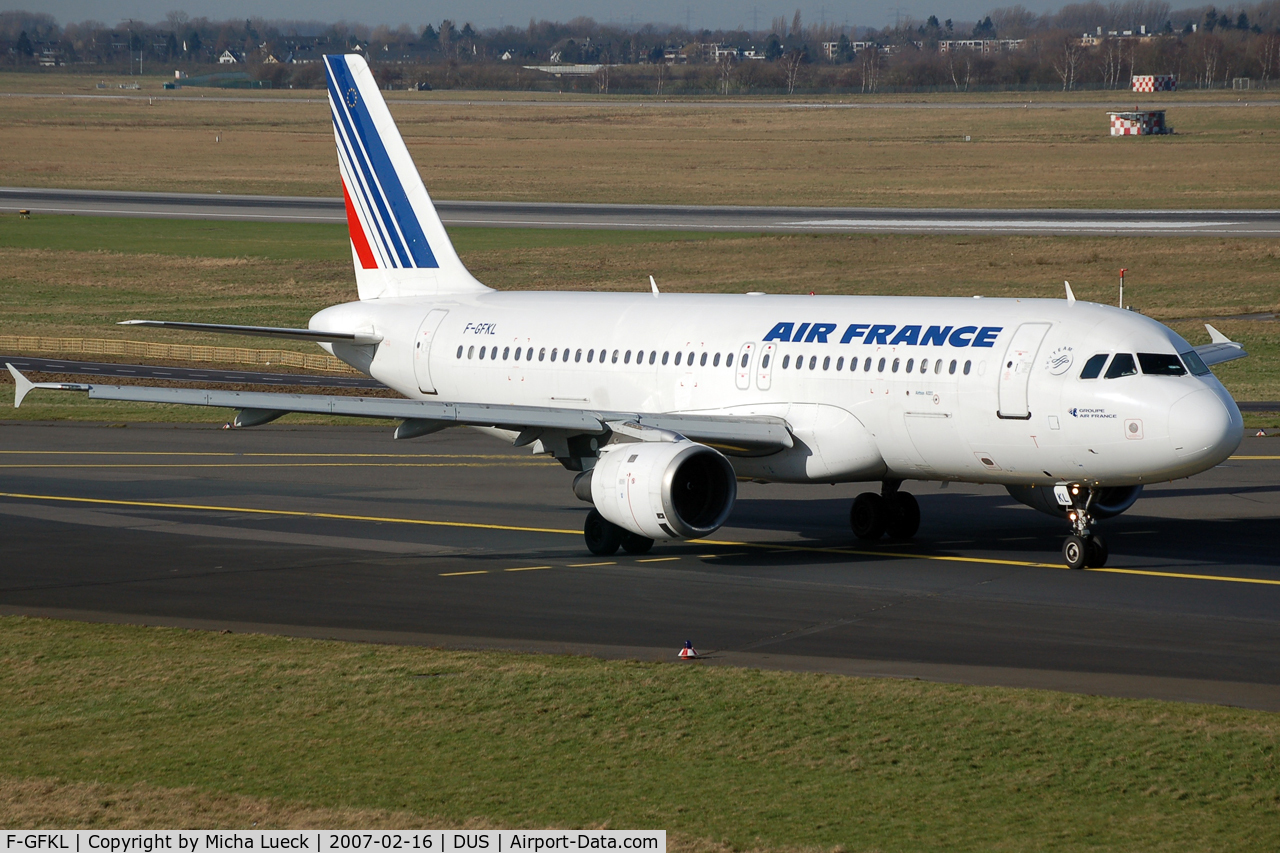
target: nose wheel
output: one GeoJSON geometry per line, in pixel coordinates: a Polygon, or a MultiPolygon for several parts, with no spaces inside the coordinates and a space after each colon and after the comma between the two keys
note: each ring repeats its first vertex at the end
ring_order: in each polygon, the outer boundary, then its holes
{"type": "Polygon", "coordinates": [[[1095,490],[1073,485],[1068,490],[1073,502],[1068,512],[1068,518],[1072,525],[1072,534],[1067,537],[1063,544],[1062,551],[1064,561],[1070,569],[1075,570],[1104,567],[1109,555],[1108,545],[1102,536],[1091,529],[1093,518],[1091,512],[1096,496],[1095,490]]]}

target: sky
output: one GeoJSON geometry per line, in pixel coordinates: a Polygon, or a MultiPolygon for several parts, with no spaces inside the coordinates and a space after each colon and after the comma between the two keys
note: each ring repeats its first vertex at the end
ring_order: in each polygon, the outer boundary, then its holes
{"type": "MultiPolygon", "coordinates": [[[[935,13],[940,19],[975,20],[997,6],[1009,5],[1008,0],[809,0],[798,3],[794,0],[724,0],[717,2],[682,0],[487,0],[477,3],[472,0],[364,0],[358,4],[333,0],[27,0],[0,0],[0,10],[46,11],[62,23],[92,19],[111,25],[130,19],[155,23],[174,9],[216,20],[253,17],[334,22],[344,20],[376,26],[407,24],[417,27],[447,18],[485,28],[506,25],[526,26],[530,18],[566,21],[578,16],[589,16],[600,22],[689,24],[695,28],[723,28],[768,29],[773,18],[784,15],[789,22],[798,6],[805,24],[830,23],[882,27],[894,23],[898,15],[924,19],[935,13]]],[[[1043,12],[1061,4],[1023,1],[1032,12],[1043,12]]]]}

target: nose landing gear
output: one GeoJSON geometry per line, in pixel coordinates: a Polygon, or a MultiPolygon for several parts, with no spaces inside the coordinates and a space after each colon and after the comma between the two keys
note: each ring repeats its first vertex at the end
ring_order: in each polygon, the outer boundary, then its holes
{"type": "Polygon", "coordinates": [[[1106,564],[1109,554],[1106,542],[1100,535],[1092,531],[1090,526],[1093,522],[1092,509],[1096,499],[1096,489],[1086,488],[1078,484],[1072,484],[1066,488],[1071,501],[1067,516],[1072,525],[1072,534],[1065,539],[1062,549],[1064,560],[1070,569],[1101,568],[1106,564]]]}

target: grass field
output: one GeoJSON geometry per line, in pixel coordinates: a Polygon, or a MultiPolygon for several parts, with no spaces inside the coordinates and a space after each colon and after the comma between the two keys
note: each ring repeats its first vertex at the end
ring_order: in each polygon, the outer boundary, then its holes
{"type": "MultiPolygon", "coordinates": [[[[500,289],[644,290],[652,273],[666,292],[740,292],[1061,297],[1063,279],[1071,280],[1079,299],[1112,302],[1120,266],[1128,267],[1126,298],[1134,307],[1173,326],[1193,343],[1208,342],[1200,319],[1280,310],[1280,245],[1270,240],[1209,238],[982,237],[709,235],[692,233],[457,228],[451,232],[463,260],[482,281],[500,289]]],[[[40,216],[27,220],[0,216],[0,305],[7,334],[92,338],[109,337],[226,345],[228,338],[120,327],[114,323],[130,318],[179,319],[247,324],[303,326],[322,307],[356,298],[345,228],[333,225],[261,224],[40,216]]],[[[1253,357],[1218,367],[1217,373],[1240,400],[1280,400],[1280,326],[1276,322],[1214,320],[1223,332],[1243,341],[1253,357]]],[[[24,418],[147,418],[148,407],[115,410],[106,404],[43,395],[14,414],[24,418]]],[[[190,417],[216,422],[222,414],[206,413],[190,417]]]]}
{"type": "Polygon", "coordinates": [[[454,826],[667,828],[677,850],[1262,850],[1280,847],[1280,715],[1238,709],[900,681],[486,652],[457,652],[11,618],[0,619],[0,717],[5,720],[6,749],[0,752],[0,824],[7,826],[317,826],[454,826]]]}
{"type": "MultiPolygon", "coordinates": [[[[1099,109],[732,109],[620,101],[617,105],[492,104],[506,94],[483,93],[486,104],[414,93],[396,93],[391,108],[431,192],[441,198],[558,201],[886,206],[1271,208],[1280,196],[1280,100],[1240,108],[1191,107],[1200,92],[1174,95],[1168,119],[1178,134],[1159,138],[1110,138],[1106,113],[1099,109]]],[[[174,100],[0,97],[0,175],[6,185],[146,190],[313,195],[337,195],[336,157],[328,111],[318,92],[269,94],[257,100],[216,90],[191,91],[174,100]]],[[[0,88],[24,90],[32,75],[0,75],[0,88]]],[[[1086,98],[1128,101],[1129,92],[1063,96],[1064,104],[1086,98]]]]}

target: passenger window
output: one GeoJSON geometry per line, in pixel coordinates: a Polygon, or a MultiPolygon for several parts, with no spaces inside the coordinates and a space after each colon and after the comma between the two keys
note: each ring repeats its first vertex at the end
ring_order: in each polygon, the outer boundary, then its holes
{"type": "Polygon", "coordinates": [[[729,353],[726,357],[726,366],[731,369],[734,365],[734,361],[735,357],[733,353],[729,353]]]}
{"type": "Polygon", "coordinates": [[[1181,354],[1182,359],[1192,374],[1199,376],[1209,374],[1211,371],[1198,354],[1194,351],[1189,351],[1181,354]]]}
{"type": "Polygon", "coordinates": [[[782,362],[782,369],[788,369],[790,362],[790,355],[785,355],[782,362]]]}
{"type": "Polygon", "coordinates": [[[467,352],[467,358],[472,359],[474,354],[475,346],[469,346],[467,352]]]}
{"type": "MultiPolygon", "coordinates": [[[[545,347],[540,349],[538,359],[540,362],[544,360],[546,352],[545,347]]],[[[528,360],[532,353],[532,348],[529,348],[526,353],[526,360],[528,360]]],[[[553,352],[554,355],[554,349],[553,352]]]]}
{"type": "Polygon", "coordinates": [[[767,369],[769,366],[770,358],[771,358],[769,354],[765,354],[762,361],[762,369],[767,369]]]}
{"type": "Polygon", "coordinates": [[[1096,379],[1100,375],[1105,364],[1110,354],[1106,353],[1092,355],[1086,362],[1080,374],[1080,379],[1096,379]]]}
{"type": "Polygon", "coordinates": [[[717,352],[714,356],[712,366],[717,368],[720,364],[721,358],[721,354],[717,352]]]}
{"type": "Polygon", "coordinates": [[[477,357],[481,360],[485,359],[486,351],[486,346],[481,346],[477,357]]]}
{"type": "Polygon", "coordinates": [[[1181,376],[1186,374],[1186,369],[1176,355],[1170,354],[1138,353],[1138,359],[1142,373],[1146,375],[1181,376]]]}
{"type": "MultiPolygon", "coordinates": [[[[510,352],[510,347],[504,347],[502,356],[503,360],[507,360],[510,352]]],[[[517,354],[517,361],[519,357],[517,354]]],[[[517,352],[519,351],[517,348],[517,352]]]]}
{"type": "Polygon", "coordinates": [[[706,366],[708,357],[708,355],[705,351],[701,356],[699,362],[699,366],[706,366]]]}
{"type": "Polygon", "coordinates": [[[963,370],[963,374],[967,376],[970,374],[972,363],[969,359],[964,364],[963,370]]]}
{"type": "Polygon", "coordinates": [[[664,351],[662,356],[661,363],[665,366],[668,362],[669,355],[669,351],[664,351]]]}
{"type": "MultiPolygon", "coordinates": [[[[514,354],[514,360],[519,361],[521,357],[521,347],[516,347],[514,354]]],[[[507,357],[507,352],[504,348],[504,353],[503,355],[504,361],[507,357]]]]}
{"type": "Polygon", "coordinates": [[[824,357],[822,369],[825,371],[829,369],[831,360],[829,356],[824,357]]]}
{"type": "Polygon", "coordinates": [[[557,361],[558,349],[553,348],[551,352],[551,361],[553,362],[557,361]]]}
{"type": "Polygon", "coordinates": [[[675,356],[675,360],[674,362],[675,366],[680,366],[682,362],[683,352],[677,352],[675,356]]]}
{"type": "Polygon", "coordinates": [[[949,374],[954,375],[956,372],[957,366],[957,362],[954,358],[950,363],[949,368],[949,374]]]}
{"type": "Polygon", "coordinates": [[[688,366],[693,366],[694,360],[694,354],[692,351],[688,353],[687,362],[688,366]]]}
{"type": "Polygon", "coordinates": [[[652,365],[655,363],[656,355],[657,355],[656,351],[650,351],[648,361],[649,364],[652,365]]]}
{"type": "Polygon", "coordinates": [[[911,373],[913,369],[915,364],[914,359],[908,359],[906,365],[905,372],[911,373]]]}
{"type": "Polygon", "coordinates": [[[619,351],[614,349],[611,359],[611,363],[616,364],[618,360],[619,356],[619,351]]]}
{"type": "Polygon", "coordinates": [[[877,372],[884,372],[886,364],[886,358],[881,358],[878,363],[877,368],[877,372]]]}
{"type": "Polygon", "coordinates": [[[630,350],[627,350],[624,355],[624,364],[630,364],[632,353],[630,350]]]}
{"type": "Polygon", "coordinates": [[[900,361],[898,358],[894,358],[892,365],[892,372],[898,372],[900,361]]]}
{"type": "MultiPolygon", "coordinates": [[[[872,359],[869,357],[867,357],[864,362],[863,371],[866,372],[871,372],[872,359]]],[[[881,365],[881,369],[883,369],[883,365],[881,365]]]]}
{"type": "Polygon", "coordinates": [[[1137,374],[1137,368],[1133,355],[1126,353],[1118,353],[1113,358],[1105,374],[1105,379],[1110,379],[1137,374]]]}
{"type": "Polygon", "coordinates": [[[457,351],[457,359],[461,359],[463,352],[464,347],[461,345],[459,345],[457,351]]]}
{"type": "Polygon", "coordinates": [[[816,365],[817,361],[816,356],[811,356],[809,360],[809,369],[812,370],[816,369],[816,365]]]}
{"type": "Polygon", "coordinates": [[[839,357],[837,361],[836,368],[837,371],[843,370],[844,364],[844,357],[839,357]]]}
{"type": "Polygon", "coordinates": [[[921,365],[920,372],[923,374],[928,372],[929,363],[929,359],[923,359],[921,365]]]}
{"type": "MultiPolygon", "coordinates": [[[[740,365],[740,369],[744,370],[748,368],[750,355],[748,354],[744,354],[740,365]]],[[[732,363],[729,364],[732,366],[732,363]]]]}
{"type": "Polygon", "coordinates": [[[589,364],[593,362],[594,354],[595,353],[594,349],[587,349],[587,355],[586,359],[589,364]]]}
{"type": "Polygon", "coordinates": [[[578,349],[575,354],[575,358],[574,359],[575,363],[579,363],[581,360],[583,351],[580,349],[578,349]]]}

